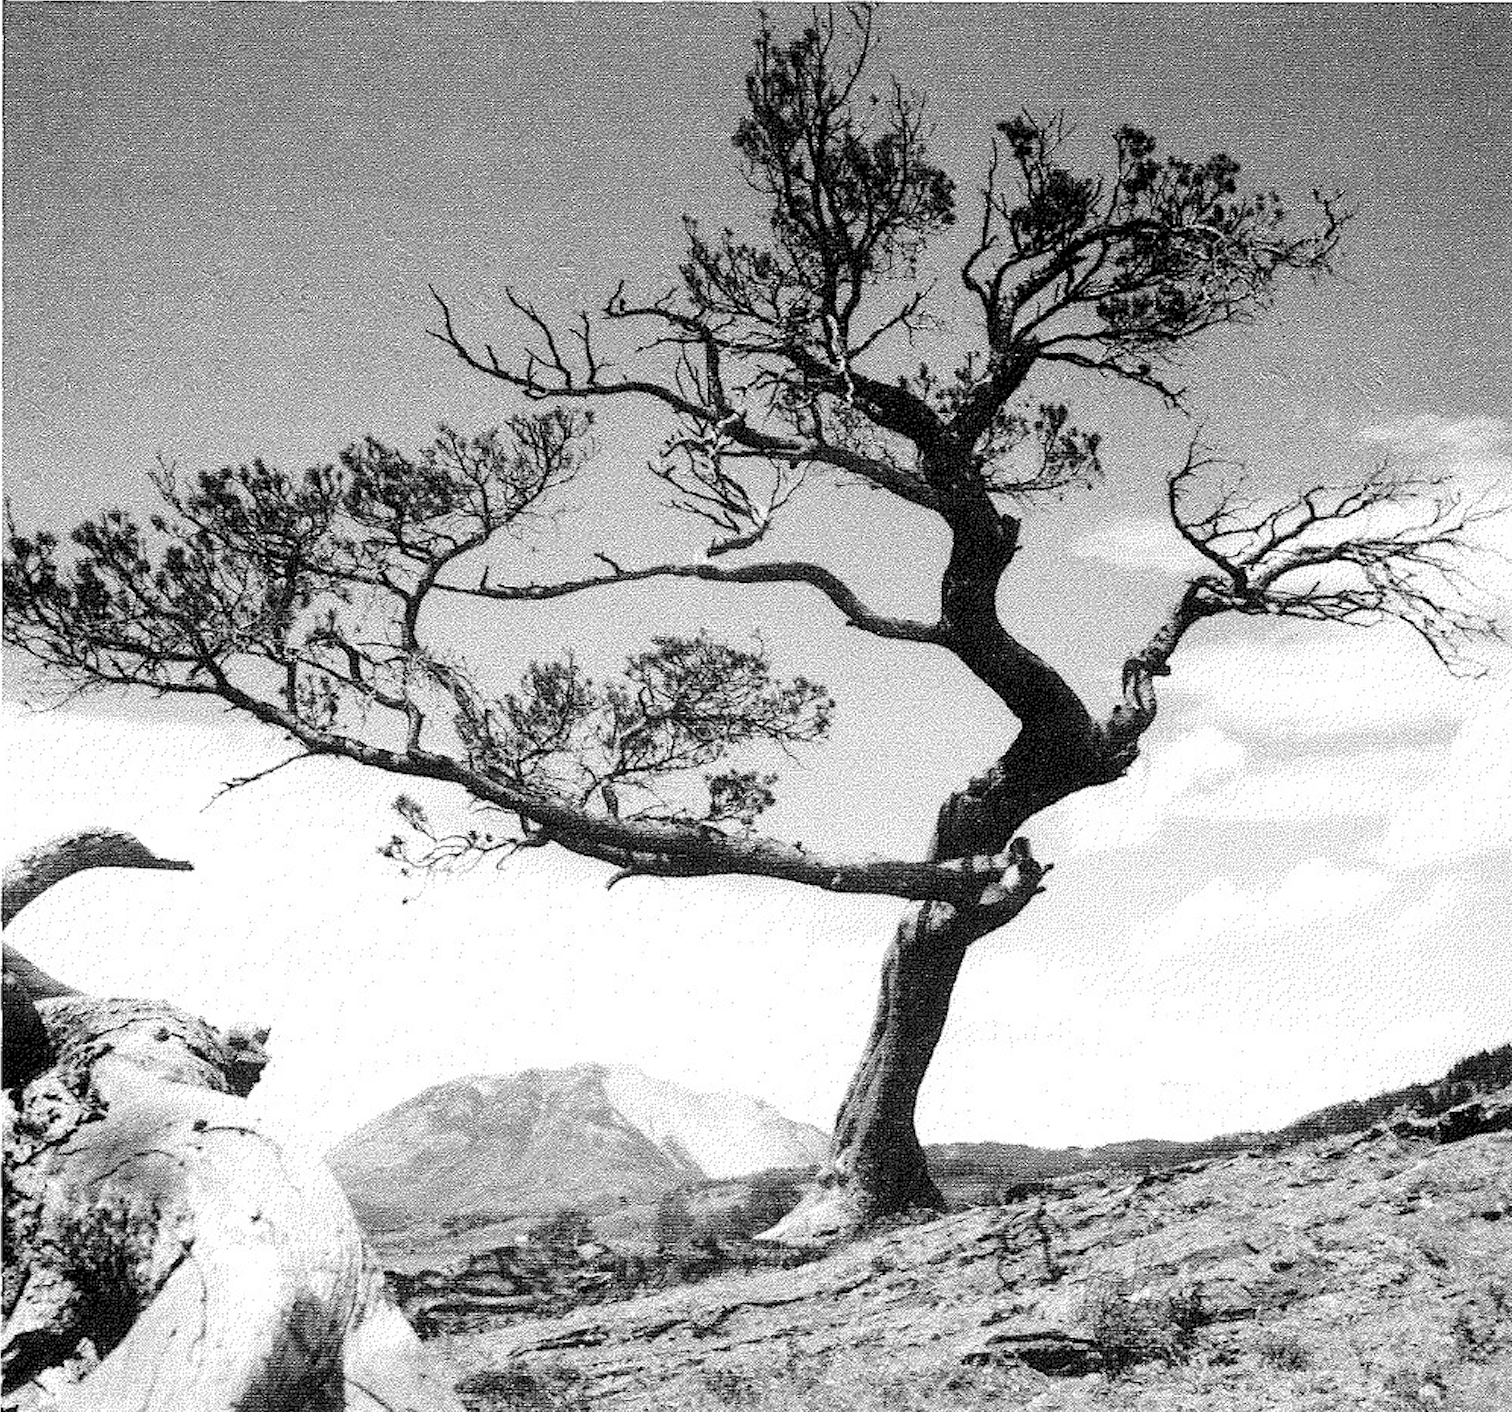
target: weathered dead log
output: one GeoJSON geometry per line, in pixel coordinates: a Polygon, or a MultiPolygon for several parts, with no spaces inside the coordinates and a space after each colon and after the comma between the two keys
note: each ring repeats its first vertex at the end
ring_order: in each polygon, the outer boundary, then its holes
{"type": "MultiPolygon", "coordinates": [[[[460,1412],[461,1405],[389,1298],[346,1201],[318,1156],[255,1117],[242,1097],[263,1064],[262,1031],[239,1029],[226,1036],[176,1007],[151,1001],[94,999],[60,986],[58,994],[25,1000],[43,1028],[49,1066],[17,1087],[5,1104],[4,1409],[25,1412],[329,1412],[346,1408],[460,1412]]],[[[26,963],[7,948],[7,970],[24,977],[26,963]]]]}

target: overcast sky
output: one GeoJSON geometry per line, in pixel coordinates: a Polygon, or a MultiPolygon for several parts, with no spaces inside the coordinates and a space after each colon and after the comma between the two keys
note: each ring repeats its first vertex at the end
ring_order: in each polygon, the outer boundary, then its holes
{"type": "MultiPolygon", "coordinates": [[[[159,454],[192,470],[261,455],[294,468],[371,431],[413,446],[440,421],[489,426],[516,408],[423,336],[434,281],[473,327],[506,344],[505,283],[556,309],[602,298],[621,276],[653,293],[673,269],[684,211],[741,227],[752,215],[730,147],[754,17],[740,8],[7,6],[5,18],[5,469],[19,521],[69,524],[106,504],[145,505],[145,473],[159,454]]],[[[1180,649],[1144,759],[1124,781],[1037,818],[1027,833],[1056,868],[1045,896],[971,956],[919,1112],[923,1138],[1078,1143],[1273,1125],[1331,1100],[1434,1074],[1465,1052],[1509,1039],[1512,783],[1508,662],[1474,683],[1450,679],[1410,634],[1246,622],[1202,627],[1180,649]]],[[[257,1101],[328,1141],[427,1084],[461,1074],[605,1059],[705,1088],[746,1090],[827,1127],[861,1046],[896,902],[844,900],[754,880],[602,883],[609,870],[549,851],[451,880],[404,878],[375,851],[393,830],[394,781],[333,762],[305,763],[207,805],[220,782],[280,759],[280,742],[257,726],[204,706],[99,697],[33,716],[46,693],[22,661],[6,659],[7,855],[83,822],[120,826],[197,865],[194,874],[98,874],[66,883],[22,916],[8,937],[51,972],[94,992],[160,995],[216,1019],[271,1022],[273,1063],[257,1101]]],[[[1300,210],[1312,185],[1345,186],[1358,210],[1337,282],[1287,290],[1264,326],[1212,337],[1185,370],[1208,439],[1247,459],[1262,486],[1358,475],[1380,461],[1512,484],[1512,380],[1504,321],[1512,296],[1512,115],[1505,11],[1472,7],[885,7],[878,61],[932,96],[933,150],[970,200],[994,122],[1022,108],[1065,108],[1088,155],[1123,121],[1149,127],[1173,151],[1228,150],[1300,210]]],[[[940,799],[1004,748],[1013,724],[982,690],[926,650],[863,640],[801,594],[666,587],[499,615],[461,610],[430,625],[502,674],[570,644],[599,668],[659,630],[763,631],[781,665],[824,679],[841,705],[834,741],[784,769],[773,832],[854,853],[919,854],[940,799]]],[[[1141,396],[1056,384],[1105,435],[1106,486],[1030,523],[1002,602],[1009,624],[1104,709],[1120,668],[1196,568],[1159,516],[1162,477],[1192,428],[1141,396]]],[[[700,552],[697,527],[667,521],[641,468],[655,422],[620,412],[599,427],[600,456],[555,532],[494,562],[522,580],[580,566],[598,549],[626,563],[700,552]]],[[[933,526],[877,496],[816,492],[771,543],[774,555],[828,554],[880,606],[928,614],[943,539],[933,526]]]]}

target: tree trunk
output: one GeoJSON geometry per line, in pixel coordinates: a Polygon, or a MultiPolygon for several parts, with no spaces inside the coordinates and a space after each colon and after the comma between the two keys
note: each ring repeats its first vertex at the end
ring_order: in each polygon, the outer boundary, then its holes
{"type": "Polygon", "coordinates": [[[798,1243],[827,1239],[912,1210],[943,1210],[944,1199],[932,1178],[915,1127],[915,1107],[922,1083],[944,1028],[955,984],[969,945],[981,933],[950,905],[913,904],[900,923],[883,964],[878,1003],[863,1055],[837,1116],[828,1163],[796,1209],[764,1236],[769,1240],[798,1243]]]}
{"type": "Polygon", "coordinates": [[[914,1210],[941,1210],[945,1202],[930,1173],[915,1127],[915,1107],[922,1083],[945,1025],[955,984],[971,941],[982,934],[949,904],[914,904],[901,921],[883,964],[879,999],[863,1055],[837,1116],[828,1162],[795,1210],[763,1237],[779,1242],[806,1243],[857,1230],[884,1218],[914,1210]]]}
{"type": "Polygon", "coordinates": [[[76,996],[40,1002],[58,1062],[27,1087],[18,1110],[7,1109],[3,1363],[5,1405],[68,1412],[462,1412],[462,1407],[390,1300],[344,1196],[318,1154],[274,1131],[231,1091],[239,1053],[205,1023],[167,1004],[76,996]]]}
{"type": "Polygon", "coordinates": [[[863,1055],[838,1114],[829,1163],[840,1183],[852,1189],[851,1204],[855,1219],[862,1223],[913,1208],[939,1209],[943,1198],[929,1174],[914,1122],[916,1098],[943,1030],[954,988],[968,945],[953,908],[923,904],[912,907],[901,922],[884,961],[877,1009],[863,1055]]]}
{"type": "MultiPolygon", "coordinates": [[[[912,904],[900,923],[883,965],[879,1000],[863,1055],[837,1116],[828,1162],[796,1209],[764,1235],[767,1239],[803,1243],[858,1229],[881,1219],[916,1209],[943,1210],[944,1200],[932,1178],[914,1126],[917,1097],[942,1034],[961,967],[972,943],[1010,921],[1018,906],[1006,914],[990,905],[960,909],[945,903],[912,904]]],[[[928,856],[934,861],[1002,853],[1027,818],[1072,793],[1109,776],[1109,764],[1084,734],[1024,730],[994,766],[948,799],[940,811],[928,856]]]]}

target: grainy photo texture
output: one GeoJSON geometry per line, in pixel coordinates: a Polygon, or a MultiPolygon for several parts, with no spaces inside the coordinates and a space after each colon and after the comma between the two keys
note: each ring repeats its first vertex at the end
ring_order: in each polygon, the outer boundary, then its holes
{"type": "Polygon", "coordinates": [[[1512,829],[1512,363],[1512,10],[1498,6],[12,5],[4,9],[5,592],[5,1412],[589,1409],[1480,1410],[1512,1407],[1512,962],[1506,945],[1512,829]]]}

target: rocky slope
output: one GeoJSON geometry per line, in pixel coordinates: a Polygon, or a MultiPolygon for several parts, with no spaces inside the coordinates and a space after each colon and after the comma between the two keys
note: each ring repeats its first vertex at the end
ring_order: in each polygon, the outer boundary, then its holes
{"type": "Polygon", "coordinates": [[[1264,1149],[1274,1150],[1321,1138],[1359,1132],[1395,1116],[1433,1117],[1512,1083],[1512,1044],[1462,1058],[1441,1077],[1318,1109],[1272,1132],[1241,1132],[1194,1140],[1135,1139],[1094,1147],[1050,1149],[995,1142],[938,1144],[926,1148],[932,1173],[951,1204],[982,1204],[1024,1185],[1078,1172],[1105,1169],[1139,1171],[1264,1149]]]}
{"type": "Polygon", "coordinates": [[[1409,1119],[1284,1150],[1211,1159],[1137,1177],[1076,1174],[1017,1204],[978,1209],[860,1241],[812,1265],[711,1282],[446,1341],[470,1407],[1000,1408],[1223,1412],[1437,1409],[1498,1412],[1512,1406],[1512,1089],[1432,1117],[1409,1119]]]}
{"type": "Polygon", "coordinates": [[[427,1089],[351,1134],[333,1149],[327,1159],[360,1215],[371,1225],[480,1212],[511,1214],[551,1211],[566,1206],[597,1208],[656,1196],[691,1182],[777,1167],[811,1167],[824,1155],[828,1140],[818,1129],[787,1119],[768,1104],[742,1095],[704,1095],[625,1066],[583,1065],[558,1071],[535,1069],[514,1075],[467,1077],[427,1089]]]}

